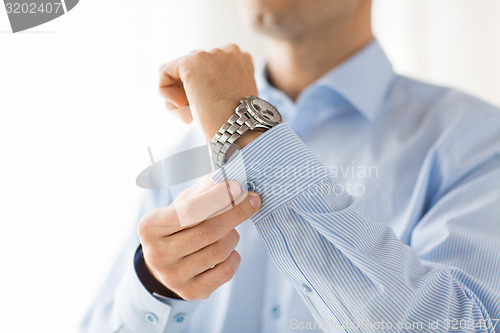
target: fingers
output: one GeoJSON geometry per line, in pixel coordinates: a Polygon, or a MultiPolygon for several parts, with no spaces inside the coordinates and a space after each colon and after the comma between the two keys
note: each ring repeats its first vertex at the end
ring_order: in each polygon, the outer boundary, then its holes
{"type": "Polygon", "coordinates": [[[232,252],[227,259],[189,281],[185,287],[179,290],[175,290],[180,296],[186,300],[206,299],[218,288],[222,285],[231,280],[238,269],[241,261],[241,257],[237,251],[232,251],[232,252]]]}
{"type": "Polygon", "coordinates": [[[221,47],[220,49],[227,53],[237,52],[241,52],[239,47],[236,44],[230,43],[221,47]]]}
{"type": "Polygon", "coordinates": [[[155,209],[145,214],[139,222],[137,231],[141,242],[153,240],[160,240],[165,237],[173,234],[186,227],[203,221],[208,217],[230,205],[234,198],[239,196],[241,189],[237,182],[231,181],[219,184],[214,184],[209,174],[196,186],[181,193],[170,206],[155,209]]]}
{"type": "Polygon", "coordinates": [[[186,61],[186,57],[182,57],[170,62],[165,64],[160,67],[159,92],[165,99],[177,109],[188,105],[188,100],[184,88],[180,75],[180,68],[185,61],[186,61]]]}
{"type": "MultiPolygon", "coordinates": [[[[248,219],[260,209],[261,201],[259,196],[253,192],[247,192],[239,195],[244,198],[237,205],[217,216],[211,217],[191,227],[182,227],[179,221],[179,213],[174,205],[155,210],[145,215],[139,224],[139,235],[143,249],[144,260],[154,276],[163,284],[186,300],[205,299],[216,289],[231,279],[238,268],[241,259],[235,249],[239,241],[239,235],[235,229],[237,225],[248,219]]],[[[201,206],[200,210],[193,213],[188,209],[189,213],[200,218],[200,211],[207,213],[227,204],[232,200],[227,191],[227,186],[238,186],[231,191],[235,194],[240,192],[239,184],[233,181],[216,185],[207,177],[182,199],[182,202],[191,202],[186,207],[193,205],[197,207],[201,206]],[[221,193],[225,193],[229,198],[225,198],[221,193]],[[207,208],[202,206],[208,202],[207,208]]]]}
{"type": "Polygon", "coordinates": [[[158,208],[148,212],[141,218],[138,224],[137,231],[140,240],[143,245],[148,242],[158,241],[167,235],[173,234],[180,229],[177,215],[174,208],[171,206],[160,208],[158,208]]]}
{"type": "Polygon", "coordinates": [[[209,189],[215,186],[216,184],[212,179],[213,174],[208,174],[203,177],[200,182],[199,182],[195,185],[194,186],[187,189],[180,193],[175,200],[176,201],[180,201],[185,199],[191,197],[198,195],[205,192],[209,189]]]}
{"type": "Polygon", "coordinates": [[[173,104],[168,101],[165,101],[165,105],[167,109],[167,110],[171,111],[174,115],[181,119],[182,123],[188,124],[192,122],[193,121],[193,117],[189,106],[181,107],[183,108],[178,108],[173,104]]]}
{"type": "Polygon", "coordinates": [[[227,234],[217,241],[181,259],[176,265],[180,269],[184,268],[185,274],[189,279],[201,273],[226,260],[238,244],[240,237],[236,229],[232,229],[227,234]]]}
{"type": "Polygon", "coordinates": [[[165,240],[165,246],[168,246],[180,256],[187,256],[219,240],[233,229],[256,213],[260,208],[261,201],[259,196],[253,192],[248,192],[248,194],[242,202],[236,206],[222,214],[206,220],[202,223],[190,228],[185,229],[172,235],[165,240]]]}
{"type": "Polygon", "coordinates": [[[160,89],[162,87],[170,86],[178,84],[182,84],[179,71],[179,67],[182,63],[186,61],[187,56],[183,56],[185,57],[180,57],[174,60],[164,64],[160,67],[159,72],[160,76],[159,85],[160,89]]]}
{"type": "Polygon", "coordinates": [[[196,196],[177,202],[177,199],[174,205],[180,227],[186,227],[203,221],[216,212],[222,209],[231,203],[236,198],[241,194],[241,186],[236,182],[232,181],[228,181],[214,186],[196,196]]]}
{"type": "Polygon", "coordinates": [[[240,195],[239,197],[234,199],[234,200],[231,204],[216,212],[209,216],[207,219],[217,216],[233,208],[238,205],[244,200],[248,194],[248,190],[244,190],[240,195]]]}
{"type": "MultiPolygon", "coordinates": [[[[178,58],[161,66],[159,70],[160,74],[159,83],[159,93],[166,99],[169,104],[167,108],[171,110],[181,108],[189,104],[183,83],[189,75],[193,73],[191,69],[193,63],[199,63],[204,64],[203,60],[212,55],[218,56],[230,54],[241,55],[242,57],[249,66],[247,66],[253,74],[253,63],[250,54],[246,52],[242,52],[238,46],[234,44],[228,44],[218,48],[213,49],[208,52],[197,50],[192,52],[186,56],[178,58]]],[[[182,115],[181,120],[186,121],[190,119],[182,115]]]]}
{"type": "Polygon", "coordinates": [[[178,84],[174,84],[169,86],[160,86],[159,91],[160,95],[164,97],[171,106],[173,110],[178,109],[184,107],[188,105],[188,100],[186,94],[184,90],[183,85],[178,84]]]}
{"type": "Polygon", "coordinates": [[[228,226],[233,225],[233,227],[237,226],[242,222],[248,219],[253,215],[260,209],[261,203],[261,198],[257,193],[253,192],[247,192],[247,194],[244,198],[239,204],[227,211],[217,216],[208,219],[204,222],[208,224],[228,226]]]}

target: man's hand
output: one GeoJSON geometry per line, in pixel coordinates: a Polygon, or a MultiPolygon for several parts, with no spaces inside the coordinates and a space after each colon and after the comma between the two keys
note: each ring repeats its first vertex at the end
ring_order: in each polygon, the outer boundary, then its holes
{"type": "MultiPolygon", "coordinates": [[[[239,104],[239,100],[250,95],[257,96],[257,90],[254,75],[254,68],[251,56],[247,53],[241,51],[234,43],[212,51],[208,52],[198,51],[177,59],[164,65],[160,69],[160,80],[159,85],[160,93],[166,100],[166,105],[169,110],[174,110],[189,105],[192,113],[196,113],[202,127],[206,141],[209,143],[219,129],[229,118],[239,104]]],[[[184,122],[188,123],[192,121],[193,114],[178,114],[184,122]]],[[[255,132],[247,136],[255,136],[255,132]]]]}
{"type": "Polygon", "coordinates": [[[252,216],[260,208],[261,202],[260,197],[254,192],[241,193],[241,189],[238,183],[232,181],[215,185],[208,176],[202,183],[184,192],[168,207],[156,209],[146,214],[138,224],[138,233],[141,241],[145,262],[151,272],[160,282],[186,300],[206,299],[212,292],[231,279],[237,270],[241,259],[238,253],[234,250],[239,240],[239,236],[235,227],[252,216]]]}

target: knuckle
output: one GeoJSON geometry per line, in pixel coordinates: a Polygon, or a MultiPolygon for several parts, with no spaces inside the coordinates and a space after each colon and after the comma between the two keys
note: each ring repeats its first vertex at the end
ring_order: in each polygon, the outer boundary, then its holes
{"type": "Polygon", "coordinates": [[[215,235],[215,227],[210,224],[206,223],[202,225],[201,225],[195,229],[195,237],[198,242],[205,243],[211,243],[215,235]]]}
{"type": "Polygon", "coordinates": [[[194,218],[194,211],[191,206],[188,200],[179,203],[175,205],[175,211],[177,215],[177,217],[181,225],[185,225],[190,224],[193,222],[194,218]]]}
{"type": "Polygon", "coordinates": [[[211,50],[210,49],[210,53],[218,55],[220,55],[224,52],[219,48],[215,48],[211,50]]]}
{"type": "Polygon", "coordinates": [[[143,222],[141,218],[137,226],[137,234],[139,238],[142,244],[149,234],[148,229],[148,225],[144,222],[143,222]]]}
{"type": "Polygon", "coordinates": [[[236,251],[234,251],[234,258],[236,265],[233,267],[235,267],[235,271],[237,270],[241,261],[241,257],[239,253],[236,251]]]}
{"type": "Polygon", "coordinates": [[[223,242],[217,241],[219,242],[214,243],[209,254],[208,253],[209,257],[208,259],[217,260],[223,260],[227,258],[228,254],[227,246],[223,242]]]}
{"type": "Polygon", "coordinates": [[[185,61],[179,65],[178,69],[184,82],[190,81],[194,75],[194,70],[191,61],[185,61]]]}
{"type": "Polygon", "coordinates": [[[240,238],[240,236],[237,230],[236,229],[232,229],[230,232],[230,237],[232,237],[235,241],[236,245],[239,242],[240,238]]]}
{"type": "Polygon", "coordinates": [[[167,270],[166,269],[164,273],[163,271],[162,277],[164,281],[167,286],[173,286],[177,284],[182,280],[183,274],[182,270],[178,268],[171,268],[167,270]]]}
{"type": "Polygon", "coordinates": [[[199,51],[195,53],[192,56],[195,61],[205,61],[210,58],[211,55],[210,52],[203,51],[199,51]]]}
{"type": "Polygon", "coordinates": [[[229,264],[227,264],[222,267],[219,273],[220,279],[227,282],[228,281],[233,277],[236,272],[236,270],[234,266],[229,264]]]}
{"type": "Polygon", "coordinates": [[[143,253],[144,259],[151,267],[156,268],[160,266],[162,262],[162,256],[159,251],[155,248],[150,248],[143,246],[143,253]]]}
{"type": "Polygon", "coordinates": [[[226,48],[231,52],[235,52],[240,50],[240,49],[236,44],[232,43],[231,43],[226,46],[226,48]]]}
{"type": "Polygon", "coordinates": [[[141,241],[149,238],[157,233],[156,227],[164,223],[168,223],[171,217],[168,209],[166,210],[163,208],[157,208],[148,212],[142,216],[137,225],[137,233],[141,241]]]}
{"type": "Polygon", "coordinates": [[[175,262],[178,256],[174,245],[170,243],[165,243],[161,244],[157,243],[151,246],[143,244],[143,254],[144,258],[150,266],[155,267],[157,270],[164,267],[175,262]]]}
{"type": "Polygon", "coordinates": [[[152,222],[154,214],[154,211],[149,211],[151,212],[148,212],[142,217],[138,223],[137,228],[137,233],[140,239],[142,240],[148,237],[151,232],[152,222]]]}
{"type": "Polygon", "coordinates": [[[176,249],[175,245],[171,242],[166,241],[162,246],[161,255],[165,260],[170,260],[175,259],[176,255],[176,249]]]}

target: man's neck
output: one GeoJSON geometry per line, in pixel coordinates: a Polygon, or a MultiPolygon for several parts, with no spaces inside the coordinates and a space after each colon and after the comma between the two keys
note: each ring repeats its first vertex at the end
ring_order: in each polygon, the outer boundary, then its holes
{"type": "Polygon", "coordinates": [[[298,38],[294,40],[270,40],[268,44],[268,58],[267,67],[270,83],[283,92],[295,101],[302,90],[314,82],[322,76],[346,60],[367,45],[373,38],[370,24],[358,25],[349,22],[345,22],[315,34],[310,34],[305,38],[298,38]]]}

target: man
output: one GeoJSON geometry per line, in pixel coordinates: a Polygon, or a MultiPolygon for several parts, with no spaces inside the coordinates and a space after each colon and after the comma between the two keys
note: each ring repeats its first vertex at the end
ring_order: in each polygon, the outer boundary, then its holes
{"type": "MultiPolygon", "coordinates": [[[[421,83],[396,75],[371,32],[370,0],[240,0],[254,27],[269,37],[266,68],[258,71],[255,85],[251,57],[232,44],[209,52],[196,52],[166,64],[161,68],[160,91],[171,110],[187,105],[195,106],[205,139],[211,144],[214,156],[225,158],[221,136],[230,126],[241,135],[236,142],[241,148],[239,167],[234,159],[224,166],[227,183],[220,171],[166,205],[157,195],[156,203],[149,202],[138,228],[139,237],[132,237],[82,326],[84,332],[286,332],[299,330],[332,332],[385,331],[430,332],[461,331],[500,332],[500,178],[500,113],[494,108],[460,92],[421,83]],[[266,101],[275,104],[286,122],[260,130],[241,131],[242,122],[236,124],[235,108],[246,111],[250,102],[266,107],[266,101]],[[242,167],[251,192],[241,194],[242,167]],[[241,102],[247,96],[260,96],[241,102]]],[[[193,119],[191,114],[180,114],[187,123],[193,119]]],[[[269,106],[270,117],[277,116],[269,106]]]]}

